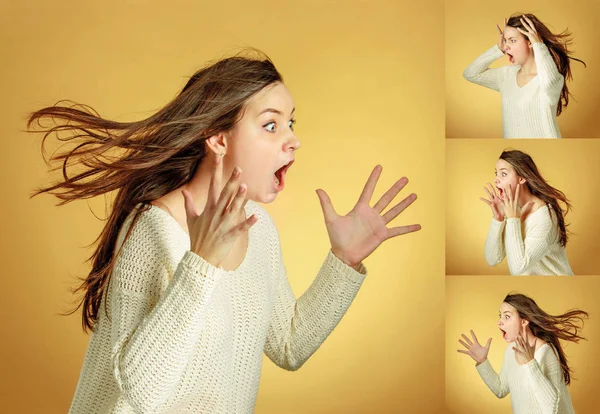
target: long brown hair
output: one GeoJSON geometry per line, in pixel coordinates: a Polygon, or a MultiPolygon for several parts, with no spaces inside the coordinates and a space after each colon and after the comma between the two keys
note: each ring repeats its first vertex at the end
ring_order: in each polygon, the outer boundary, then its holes
{"type": "Polygon", "coordinates": [[[548,205],[549,210],[553,211],[557,219],[557,224],[559,232],[560,244],[565,247],[568,239],[567,228],[565,221],[565,216],[572,208],[570,202],[563,192],[549,185],[539,172],[537,166],[529,155],[519,150],[505,150],[499,157],[509,163],[515,170],[516,174],[526,180],[526,184],[530,192],[548,205]],[[565,205],[564,210],[561,206],[560,203],[565,205]]]}
{"type": "Polygon", "coordinates": [[[77,144],[73,149],[54,154],[47,163],[61,162],[54,170],[62,168],[63,180],[55,184],[37,189],[32,196],[48,192],[61,200],[59,206],[78,199],[86,199],[116,191],[116,196],[106,224],[96,240],[97,248],[88,260],[93,262],[91,271],[74,293],[81,291],[85,293],[78,306],[66,314],[71,314],[81,307],[83,331],[93,330],[98,317],[103,293],[107,288],[116,256],[114,252],[119,231],[128,215],[136,209],[127,237],[137,221],[140,213],[151,208],[149,203],[176,189],[190,180],[205,155],[205,140],[215,134],[230,130],[241,117],[248,99],[267,86],[284,80],[271,61],[265,54],[258,52],[258,57],[246,53],[223,59],[207,66],[195,73],[171,102],[148,118],[133,122],[117,122],[103,118],[90,107],[61,100],[53,106],[41,109],[31,114],[27,124],[28,131],[34,122],[45,132],[41,145],[43,155],[46,138],[54,132],[60,141],[71,141],[77,144]],[[55,126],[43,128],[40,119],[51,118],[55,126]],[[69,176],[68,168],[75,165],[84,170],[69,176]],[[65,138],[57,136],[59,132],[68,132],[69,136],[65,138]],[[142,208],[135,207],[142,202],[142,208]]]}
{"type": "MultiPolygon", "coordinates": [[[[567,84],[567,80],[572,80],[572,74],[570,64],[570,60],[575,60],[583,63],[586,68],[587,66],[584,61],[570,56],[573,52],[568,50],[568,47],[572,45],[571,33],[566,28],[563,32],[555,34],[551,32],[547,26],[538,19],[535,15],[531,14],[515,13],[507,20],[507,25],[515,28],[519,28],[527,32],[520,20],[523,16],[529,18],[533,23],[541,41],[547,46],[559,72],[563,75],[565,81],[561,93],[557,106],[557,117],[566,108],[569,102],[569,92],[567,84]]],[[[524,37],[529,40],[527,35],[523,34],[524,37]]]]}
{"type": "Polygon", "coordinates": [[[529,297],[522,294],[512,293],[505,297],[504,302],[512,306],[518,311],[520,318],[529,321],[529,327],[535,337],[543,340],[552,346],[557,353],[561,366],[565,383],[570,385],[572,371],[568,364],[567,358],[561,345],[560,340],[578,343],[583,337],[578,334],[583,327],[584,318],[588,318],[588,313],[579,309],[572,309],[562,314],[556,315],[551,315],[541,309],[534,300],[529,297]]]}

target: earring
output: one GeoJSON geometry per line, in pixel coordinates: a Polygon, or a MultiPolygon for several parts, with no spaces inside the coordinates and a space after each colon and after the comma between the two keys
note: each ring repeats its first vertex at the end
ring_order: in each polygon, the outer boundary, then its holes
{"type": "Polygon", "coordinates": [[[222,158],[223,158],[225,154],[225,152],[223,151],[217,155],[222,158]]]}

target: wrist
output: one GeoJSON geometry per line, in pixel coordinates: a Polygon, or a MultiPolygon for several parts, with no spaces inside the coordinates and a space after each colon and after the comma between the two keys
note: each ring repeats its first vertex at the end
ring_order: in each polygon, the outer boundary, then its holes
{"type": "Polygon", "coordinates": [[[483,358],[485,359],[476,360],[476,366],[478,366],[482,364],[486,361],[487,361],[487,357],[483,358]]]}
{"type": "Polygon", "coordinates": [[[357,271],[361,268],[361,266],[362,262],[355,263],[350,260],[341,252],[331,247],[331,251],[334,256],[343,263],[357,271]]]}

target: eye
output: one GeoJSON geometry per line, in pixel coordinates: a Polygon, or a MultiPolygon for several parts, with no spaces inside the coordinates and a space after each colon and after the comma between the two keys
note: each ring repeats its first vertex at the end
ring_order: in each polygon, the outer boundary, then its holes
{"type": "Polygon", "coordinates": [[[503,173],[502,176],[505,177],[508,175],[505,173],[503,173]]]}
{"type": "Polygon", "coordinates": [[[293,132],[294,128],[294,124],[297,122],[295,121],[297,120],[293,119],[288,122],[289,129],[290,128],[293,132]]]}
{"type": "Polygon", "coordinates": [[[272,121],[268,123],[264,125],[263,124],[263,128],[265,128],[268,132],[272,132],[271,133],[276,131],[276,123],[273,121],[272,121]]]}

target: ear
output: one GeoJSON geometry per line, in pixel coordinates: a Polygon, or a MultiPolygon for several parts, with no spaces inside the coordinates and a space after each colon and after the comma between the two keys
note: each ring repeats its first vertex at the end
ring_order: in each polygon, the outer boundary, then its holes
{"type": "Polygon", "coordinates": [[[523,318],[521,322],[522,326],[523,327],[527,327],[529,325],[529,321],[524,319],[523,318]]]}
{"type": "Polygon", "coordinates": [[[216,155],[224,155],[227,151],[228,142],[227,141],[227,137],[226,133],[222,132],[214,135],[206,139],[205,143],[207,152],[212,152],[216,155]]]}
{"type": "Polygon", "coordinates": [[[525,181],[527,180],[521,177],[519,177],[518,182],[518,183],[522,185],[526,184],[527,181],[525,181]]]}

